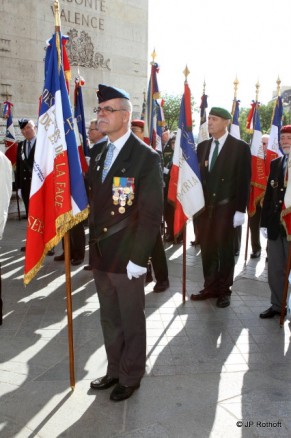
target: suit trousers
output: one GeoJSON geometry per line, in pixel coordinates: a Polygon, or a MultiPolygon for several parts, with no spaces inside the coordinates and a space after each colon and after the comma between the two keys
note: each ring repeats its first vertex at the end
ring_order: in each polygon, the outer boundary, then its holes
{"type": "Polygon", "coordinates": [[[251,241],[252,251],[254,253],[261,251],[260,234],[260,225],[262,208],[259,203],[256,208],[256,211],[254,215],[249,218],[249,225],[251,237],[251,241]]]}
{"type": "Polygon", "coordinates": [[[93,274],[100,304],[100,317],[108,363],[107,374],[115,378],[119,378],[119,384],[127,386],[133,386],[139,383],[145,372],[146,354],[146,322],[144,308],[145,310],[145,295],[144,291],[145,275],[129,280],[126,274],[111,273],[93,269],[93,274]]]}
{"type": "Polygon", "coordinates": [[[166,256],[162,238],[161,233],[159,233],[154,247],[151,254],[151,261],[155,276],[157,282],[161,282],[169,280],[168,279],[168,269],[166,256]]]}
{"type": "Polygon", "coordinates": [[[281,311],[282,299],[283,292],[284,288],[284,283],[286,272],[286,268],[288,257],[288,242],[286,237],[279,235],[276,240],[268,240],[268,280],[271,291],[271,300],[272,308],[277,311],[281,311]]]}
{"type": "Polygon", "coordinates": [[[204,288],[209,289],[215,296],[228,295],[232,294],[230,288],[233,283],[235,261],[234,256],[234,230],[232,222],[233,218],[233,211],[226,206],[223,206],[212,209],[208,208],[198,217],[200,245],[201,251],[204,279],[204,288]]]}

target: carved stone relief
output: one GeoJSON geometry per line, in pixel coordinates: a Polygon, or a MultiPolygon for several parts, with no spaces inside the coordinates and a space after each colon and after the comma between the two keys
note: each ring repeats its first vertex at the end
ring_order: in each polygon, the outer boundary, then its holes
{"type": "Polygon", "coordinates": [[[94,68],[111,70],[109,64],[111,59],[105,59],[103,54],[99,52],[94,52],[94,46],[89,35],[84,30],[80,32],[80,35],[78,35],[78,31],[74,28],[68,31],[67,34],[69,37],[66,47],[70,63],[73,66],[78,66],[94,68]]]}

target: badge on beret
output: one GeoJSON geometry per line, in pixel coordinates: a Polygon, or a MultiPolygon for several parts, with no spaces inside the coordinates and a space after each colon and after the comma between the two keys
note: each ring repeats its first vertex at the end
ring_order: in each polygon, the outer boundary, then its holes
{"type": "Polygon", "coordinates": [[[134,196],[134,178],[124,177],[113,177],[112,193],[113,205],[119,205],[118,211],[120,214],[124,214],[126,210],[125,206],[130,206],[133,204],[134,196]]]}

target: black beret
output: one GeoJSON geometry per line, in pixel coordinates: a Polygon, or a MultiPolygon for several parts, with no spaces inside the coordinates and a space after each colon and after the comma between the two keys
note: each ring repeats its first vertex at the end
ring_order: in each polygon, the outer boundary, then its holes
{"type": "Polygon", "coordinates": [[[103,84],[99,84],[99,89],[98,87],[97,94],[98,102],[100,103],[105,102],[112,99],[120,98],[124,98],[129,100],[130,98],[129,94],[125,91],[121,89],[114,87],[108,86],[103,84]]]}
{"type": "Polygon", "coordinates": [[[227,120],[232,118],[231,114],[226,109],[218,107],[212,107],[209,113],[209,115],[213,115],[219,117],[220,117],[227,120]]]}
{"type": "Polygon", "coordinates": [[[20,129],[26,128],[24,127],[28,124],[29,120],[30,119],[24,118],[20,119],[18,121],[20,129]]]}

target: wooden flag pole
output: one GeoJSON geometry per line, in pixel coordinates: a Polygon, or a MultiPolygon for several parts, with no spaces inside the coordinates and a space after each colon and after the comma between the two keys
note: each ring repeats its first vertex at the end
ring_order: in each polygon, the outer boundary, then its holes
{"type": "Polygon", "coordinates": [[[285,276],[284,283],[284,287],[283,291],[281,308],[280,319],[280,327],[283,327],[284,322],[285,318],[285,311],[287,298],[289,282],[289,275],[291,267],[291,244],[289,241],[288,243],[288,255],[287,259],[285,276]]]}
{"type": "Polygon", "coordinates": [[[183,266],[182,285],[182,291],[183,303],[185,303],[186,299],[186,225],[184,225],[183,232],[183,266]]]}
{"type": "Polygon", "coordinates": [[[245,264],[246,266],[247,258],[248,250],[249,234],[249,216],[247,212],[247,228],[246,239],[245,252],[245,256],[244,261],[245,259],[245,264]]]}
{"type": "Polygon", "coordinates": [[[74,361],[74,357],[73,334],[72,311],[71,281],[70,250],[70,232],[68,231],[64,236],[64,246],[65,262],[66,284],[66,291],[67,311],[68,333],[69,358],[70,376],[70,385],[73,390],[75,387],[75,382],[74,361]]]}
{"type": "MultiPolygon", "coordinates": [[[[64,248],[65,262],[66,284],[66,291],[67,311],[68,331],[69,357],[70,379],[70,385],[73,390],[75,387],[74,359],[73,336],[72,311],[71,283],[70,248],[70,233],[66,232],[64,236],[64,248]]],[[[61,28],[60,12],[59,5],[59,0],[55,0],[54,3],[55,25],[55,31],[59,32],[61,28]]],[[[59,59],[60,64],[62,59],[59,59]]]]}

